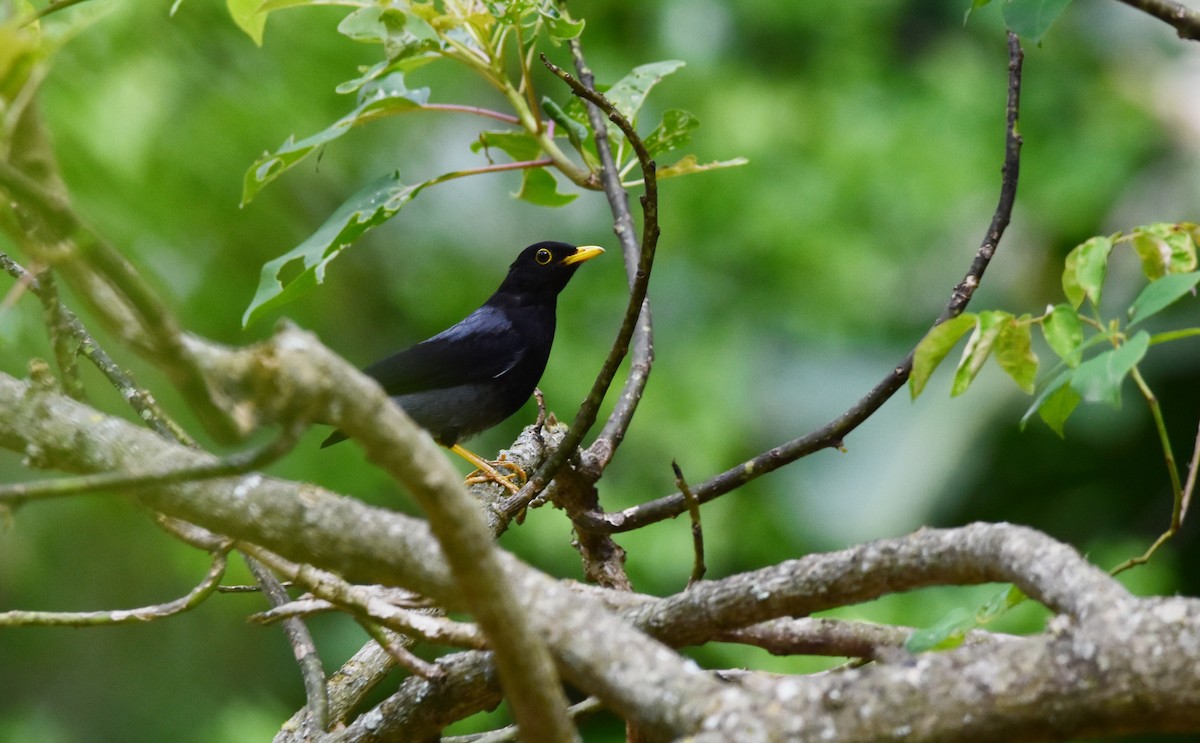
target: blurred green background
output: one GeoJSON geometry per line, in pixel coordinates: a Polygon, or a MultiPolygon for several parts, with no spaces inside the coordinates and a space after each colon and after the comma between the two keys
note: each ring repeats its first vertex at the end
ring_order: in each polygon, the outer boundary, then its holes
{"type": "MultiPolygon", "coordinates": [[[[864,394],[918,341],[964,272],[993,213],[1002,154],[1007,51],[996,3],[962,22],[967,0],[836,3],[722,3],[715,0],[665,0],[655,3],[573,2],[573,14],[587,19],[584,48],[600,82],[613,82],[637,64],[674,57],[688,63],[650,96],[645,122],[667,108],[690,109],[702,122],[691,147],[702,161],[747,156],[746,167],[666,181],[661,186],[662,237],[651,294],[656,318],[655,370],[629,436],[600,487],[607,509],[623,508],[670,492],[674,457],[693,484],[828,421],[864,394]]],[[[354,105],[332,89],[377,59],[378,50],[337,35],[338,8],[274,13],[261,50],[236,28],[221,3],[186,0],[172,19],[165,4],[94,0],[47,20],[79,31],[54,60],[40,99],[78,209],[151,276],[191,330],[239,345],[268,335],[271,322],[239,327],[264,262],[294,247],[367,180],[397,167],[409,182],[485,162],[468,147],[482,123],[465,115],[421,114],[383,120],[341,138],[238,209],[242,173],[259,153],[324,128],[354,105]]],[[[1170,490],[1149,416],[1131,387],[1121,410],[1085,407],[1069,422],[1065,442],[1037,423],[1017,431],[1028,399],[990,366],[966,395],[951,402],[945,368],[915,404],[902,391],[846,442],[847,452],[822,451],[703,508],[709,578],[927,526],[986,519],[1028,523],[1076,546],[1105,568],[1142,551],[1169,521],[1170,490]]],[[[1085,238],[1155,221],[1200,220],[1200,44],[1180,42],[1167,26],[1117,3],[1075,3],[1027,57],[1021,130],[1026,140],[1015,220],[972,306],[1034,313],[1062,299],[1058,278],[1065,253],[1085,238]]],[[[190,614],[149,625],[102,629],[10,629],[0,632],[0,741],[265,741],[303,701],[302,685],[281,632],[245,624],[262,599],[240,595],[214,597],[190,614]]],[[[487,297],[520,247],[543,238],[616,247],[604,196],[590,192],[558,211],[516,202],[519,174],[460,179],[430,190],[332,264],[325,286],[279,313],[314,331],[353,362],[366,363],[454,323],[487,297]]],[[[206,569],[205,557],[163,535],[126,498],[90,496],[25,506],[0,528],[0,609],[91,610],[162,602],[188,591],[206,569]]],[[[558,341],[541,386],[553,411],[570,419],[612,341],[623,309],[624,271],[616,251],[582,270],[560,301],[558,341]]],[[[352,445],[320,452],[321,429],[270,470],[397,509],[412,506],[352,445]]],[[[1180,461],[1189,455],[1200,407],[1200,344],[1192,341],[1152,350],[1143,370],[1161,399],[1180,461]]],[[[692,563],[689,525],[678,519],[619,537],[636,588],[661,595],[683,588],[692,563]]],[[[998,591],[987,587],[924,591],[838,612],[840,616],[928,626],[957,606],[973,609],[998,591]]],[[[501,542],[550,574],[581,576],[566,517],[543,508],[501,542]]],[[[1124,578],[1136,592],[1198,594],[1196,529],[1190,525],[1151,562],[1124,578]]],[[[37,303],[29,296],[0,318],[0,371],[23,377],[29,358],[50,356],[37,303]]],[[[438,102],[501,106],[497,96],[453,66],[440,63],[412,75],[438,102]]],[[[834,662],[783,659],[727,644],[693,652],[704,664],[805,672],[834,662]]],[[[365,640],[354,623],[327,616],[312,622],[326,665],[334,669],[365,640]]],[[[198,428],[162,377],[110,341],[108,345],[194,432],[198,428]]],[[[1142,286],[1130,253],[1116,259],[1106,294],[1118,309],[1142,286]]],[[[485,454],[505,446],[534,417],[532,406],[473,445],[485,454]]],[[[1046,615],[1026,605],[996,625],[1007,631],[1038,631],[1046,615]]],[[[131,414],[89,369],[93,400],[110,413],[131,414]]],[[[26,479],[19,455],[0,450],[0,482],[26,479]]],[[[589,740],[620,739],[620,726],[600,717],[584,730],[589,740]]],[[[1164,326],[1197,322],[1194,298],[1161,318],[1164,326]]],[[[567,92],[546,74],[540,90],[565,103],[567,92]]],[[[503,723],[503,710],[462,730],[503,723]]],[[[236,564],[226,582],[249,581],[236,564]]],[[[565,65],[565,48],[545,48],[565,65]]]]}

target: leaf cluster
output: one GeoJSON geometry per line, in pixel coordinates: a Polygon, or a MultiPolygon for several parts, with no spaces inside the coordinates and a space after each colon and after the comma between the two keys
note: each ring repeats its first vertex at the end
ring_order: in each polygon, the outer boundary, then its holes
{"type": "MultiPolygon", "coordinates": [[[[388,117],[417,112],[467,113],[506,123],[508,128],[481,131],[469,147],[487,158],[487,165],[473,169],[448,172],[414,183],[404,183],[395,167],[350,197],[308,239],[263,266],[258,287],[242,318],[245,326],[322,283],[329,263],[363,234],[391,219],[425,188],[461,177],[515,169],[524,173],[516,197],[539,206],[559,207],[574,201],[578,193],[560,190],[560,177],[584,189],[599,189],[599,159],[584,103],[575,97],[565,104],[536,94],[533,72],[536,49],[541,41],[556,45],[579,37],[585,26],[552,0],[519,0],[492,2],[391,0],[383,3],[349,1],[332,3],[354,8],[338,25],[338,31],[351,40],[381,46],[384,58],[335,88],[339,93],[356,95],[354,107],[323,130],[299,139],[290,136],[281,146],[260,156],[244,173],[242,203],[247,205],[264,187],[357,126],[388,117]],[[423,66],[445,60],[456,62],[503,94],[509,110],[500,111],[459,104],[431,102],[430,88],[410,88],[405,76],[423,66]],[[493,153],[502,153],[508,162],[498,162],[493,153]]],[[[621,114],[636,125],[645,100],[656,84],[682,67],[684,62],[672,60],[639,65],[611,86],[600,86],[621,114]]],[[[685,148],[700,121],[686,110],[668,109],[644,140],[652,158],[685,148]]],[[[267,17],[279,9],[331,3],[321,0],[230,0],[230,10],[237,23],[257,43],[261,43],[267,17]]],[[[659,179],[743,164],[743,159],[702,164],[691,154],[657,170],[659,179]]],[[[614,124],[609,123],[609,139],[618,144],[614,153],[622,178],[637,166],[637,159],[614,124]]]]}
{"type": "Polygon", "coordinates": [[[1061,281],[1066,301],[1049,307],[1040,317],[997,310],[961,314],[933,327],[916,348],[909,386],[914,400],[924,389],[932,373],[962,337],[972,331],[957,366],[950,391],[953,397],[965,392],[990,356],[1027,394],[1037,394],[1022,423],[1035,413],[1061,437],[1065,423],[1080,402],[1103,402],[1119,408],[1123,381],[1133,373],[1152,345],[1200,334],[1200,328],[1179,328],[1151,335],[1140,324],[1187,296],[1194,296],[1200,273],[1197,269],[1197,246],[1200,242],[1200,227],[1192,223],[1157,223],[1136,228],[1126,235],[1096,236],[1072,249],[1065,258],[1061,281]],[[1127,244],[1136,255],[1148,283],[1122,315],[1106,319],[1101,313],[1102,292],[1114,246],[1127,244]],[[1040,362],[1032,344],[1032,328],[1036,325],[1059,362],[1037,392],[1035,385],[1040,362]]]}

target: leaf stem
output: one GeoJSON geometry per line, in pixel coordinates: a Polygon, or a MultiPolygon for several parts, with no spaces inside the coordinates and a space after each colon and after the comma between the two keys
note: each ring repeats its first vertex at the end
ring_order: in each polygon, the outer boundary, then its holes
{"type": "Polygon", "coordinates": [[[1184,493],[1159,401],[1141,374],[1136,365],[1131,371],[1131,375],[1146,401],[1152,415],[1162,448],[1171,484],[1173,495],[1172,517],[1169,526],[1142,555],[1125,561],[1112,570],[1111,574],[1115,575],[1137,565],[1146,563],[1160,547],[1177,533],[1182,524],[1184,509],[1184,493]]]}

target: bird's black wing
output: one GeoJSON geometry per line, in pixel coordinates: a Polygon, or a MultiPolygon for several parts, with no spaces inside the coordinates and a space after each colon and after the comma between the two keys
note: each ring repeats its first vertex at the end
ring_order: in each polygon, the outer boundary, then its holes
{"type": "Polygon", "coordinates": [[[388,394],[394,396],[430,389],[438,389],[485,381],[500,376],[518,363],[526,350],[518,338],[513,336],[513,324],[501,309],[485,305],[459,323],[431,338],[366,367],[364,373],[376,379],[388,394]]]}

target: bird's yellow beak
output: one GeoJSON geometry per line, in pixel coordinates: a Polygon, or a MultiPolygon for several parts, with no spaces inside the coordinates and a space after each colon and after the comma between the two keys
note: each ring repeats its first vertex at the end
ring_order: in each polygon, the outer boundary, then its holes
{"type": "Polygon", "coordinates": [[[577,248],[575,252],[561,261],[562,265],[570,265],[580,263],[591,259],[605,252],[603,248],[596,246],[582,246],[577,248]]]}

